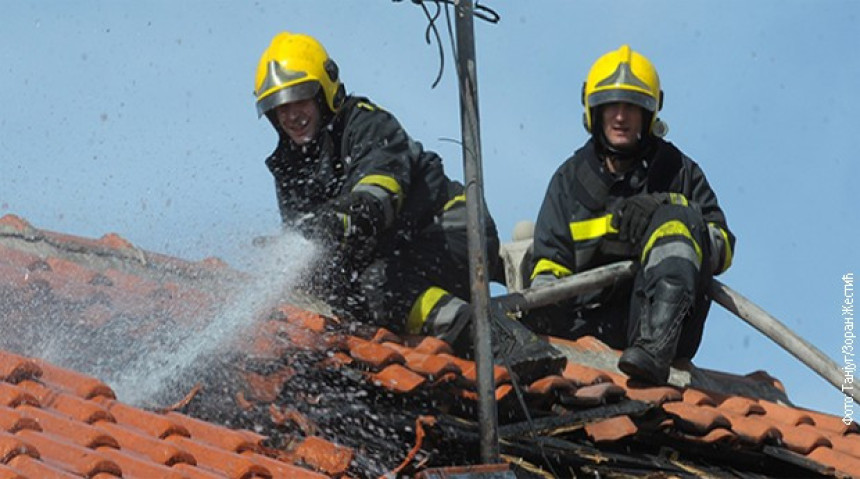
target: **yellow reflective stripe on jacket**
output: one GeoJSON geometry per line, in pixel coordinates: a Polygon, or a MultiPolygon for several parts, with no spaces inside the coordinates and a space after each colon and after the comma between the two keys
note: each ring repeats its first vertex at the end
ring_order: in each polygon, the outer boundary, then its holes
{"type": "Polygon", "coordinates": [[[417,298],[413,304],[407,319],[407,332],[410,334],[419,334],[433,309],[439,302],[444,297],[450,293],[441,288],[433,286],[427,289],[417,298]]]}
{"type": "Polygon", "coordinates": [[[709,223],[709,225],[712,225],[718,229],[720,233],[723,238],[725,250],[724,253],[724,261],[722,267],[719,272],[723,272],[727,270],[731,265],[733,260],[733,253],[731,243],[729,242],[728,233],[721,227],[715,223],[709,223]]]}
{"type": "Polygon", "coordinates": [[[551,272],[554,276],[558,278],[571,275],[572,271],[568,268],[548,259],[542,258],[536,264],[530,278],[532,280],[539,274],[547,272],[551,272]]]}
{"type": "Polygon", "coordinates": [[[679,193],[669,193],[670,200],[671,204],[675,205],[688,206],[689,204],[688,200],[683,194],[679,193]]]}
{"type": "Polygon", "coordinates": [[[681,236],[689,239],[692,243],[698,259],[701,265],[703,254],[700,246],[694,239],[686,225],[678,220],[671,220],[661,225],[652,233],[643,249],[640,262],[644,263],[646,257],[656,241],[661,238],[673,236],[681,236]]]}
{"type": "Polygon", "coordinates": [[[397,209],[399,210],[402,204],[403,199],[402,190],[398,182],[393,177],[385,175],[372,174],[364,177],[358,182],[356,186],[361,184],[377,186],[382,188],[394,195],[396,197],[397,205],[397,209]]]}
{"type": "Polygon", "coordinates": [[[446,211],[453,207],[456,203],[463,201],[463,202],[466,201],[466,197],[466,194],[456,195],[444,205],[443,210],[444,211],[446,211]]]}
{"type": "Polygon", "coordinates": [[[597,238],[608,233],[616,233],[619,231],[611,225],[613,215],[609,214],[604,216],[581,221],[573,222],[569,224],[571,235],[574,241],[582,241],[597,238]]]}
{"type": "Polygon", "coordinates": [[[369,111],[373,111],[377,109],[377,107],[376,106],[366,102],[361,101],[357,103],[356,104],[357,107],[362,108],[369,111]]]}

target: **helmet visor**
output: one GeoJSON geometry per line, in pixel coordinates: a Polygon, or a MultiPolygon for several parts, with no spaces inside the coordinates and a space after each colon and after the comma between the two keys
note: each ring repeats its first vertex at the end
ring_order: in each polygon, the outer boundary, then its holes
{"type": "Polygon", "coordinates": [[[267,112],[276,107],[287,103],[305,100],[312,98],[316,95],[320,88],[320,84],[316,81],[307,81],[289,86],[276,91],[258,100],[256,104],[258,116],[262,116],[267,112]]]}
{"type": "Polygon", "coordinates": [[[608,103],[621,102],[629,103],[640,106],[653,113],[657,111],[657,100],[649,95],[635,90],[619,89],[608,89],[595,92],[588,96],[588,100],[589,106],[594,107],[608,103]]]}

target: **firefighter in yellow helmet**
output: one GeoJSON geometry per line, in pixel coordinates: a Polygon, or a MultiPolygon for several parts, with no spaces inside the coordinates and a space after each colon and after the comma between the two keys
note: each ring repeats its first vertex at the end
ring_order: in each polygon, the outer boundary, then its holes
{"type": "Polygon", "coordinates": [[[579,272],[619,260],[632,259],[640,264],[634,279],[530,314],[529,324],[548,333],[574,338],[586,335],[596,336],[611,346],[624,351],[619,361],[619,368],[633,378],[651,383],[666,383],[673,359],[692,358],[698,348],[710,302],[706,294],[711,277],[729,268],[736,243],[715,195],[698,164],[662,137],[668,128],[657,116],[664,99],[656,69],[648,59],[625,45],[600,57],[592,67],[583,86],[584,125],[591,139],[560,166],[552,177],[535,226],[532,285],[546,284],[579,272]]]}
{"type": "MultiPolygon", "coordinates": [[[[468,259],[466,232],[464,187],[444,174],[441,158],[410,137],[392,114],[365,98],[346,94],[337,65],[318,41],[308,35],[284,32],[275,36],[259,61],[255,85],[257,112],[267,117],[280,137],[276,148],[265,162],[273,176],[284,227],[294,228],[325,245],[328,256],[315,278],[323,278],[314,288],[340,314],[386,327],[400,333],[433,335],[450,342],[458,354],[468,356],[471,350],[468,259]]],[[[506,354],[515,372],[527,378],[560,370],[564,356],[521,325],[499,315],[494,333],[496,360],[506,354]]],[[[492,218],[486,217],[486,232],[492,271],[498,271],[498,236],[492,218]]]]}

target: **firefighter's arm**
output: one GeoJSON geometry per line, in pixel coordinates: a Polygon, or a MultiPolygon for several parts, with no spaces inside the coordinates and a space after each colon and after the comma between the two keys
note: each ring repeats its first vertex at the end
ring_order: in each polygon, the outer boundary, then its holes
{"type": "Polygon", "coordinates": [[[553,177],[549,185],[535,225],[533,252],[534,263],[530,278],[533,286],[552,282],[559,278],[571,275],[575,264],[575,250],[568,222],[568,216],[569,196],[562,172],[557,172],[553,177]]]}
{"type": "Polygon", "coordinates": [[[344,148],[351,161],[348,183],[352,216],[360,222],[372,227],[373,231],[380,231],[391,226],[396,218],[409,191],[412,162],[420,155],[420,148],[407,134],[396,119],[389,113],[368,102],[359,102],[349,120],[344,135],[344,148]]]}
{"type": "Polygon", "coordinates": [[[701,210],[702,216],[708,227],[711,251],[711,268],[715,275],[723,272],[731,266],[735,247],[735,237],[729,229],[724,213],[720,207],[716,196],[699,166],[694,164],[692,175],[692,196],[689,202],[701,210]]]}

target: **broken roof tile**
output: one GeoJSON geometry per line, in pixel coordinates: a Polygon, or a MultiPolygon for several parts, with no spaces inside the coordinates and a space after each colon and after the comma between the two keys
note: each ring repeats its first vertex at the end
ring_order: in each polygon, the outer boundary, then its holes
{"type": "Polygon", "coordinates": [[[293,452],[302,460],[316,469],[331,475],[339,476],[345,474],[353,458],[354,453],[350,448],[339,446],[314,436],[305,439],[293,452]]]}
{"type": "Polygon", "coordinates": [[[637,432],[638,428],[628,415],[622,415],[615,417],[597,421],[586,424],[585,431],[592,440],[596,442],[607,442],[616,441],[625,437],[631,436],[637,432]]]}

